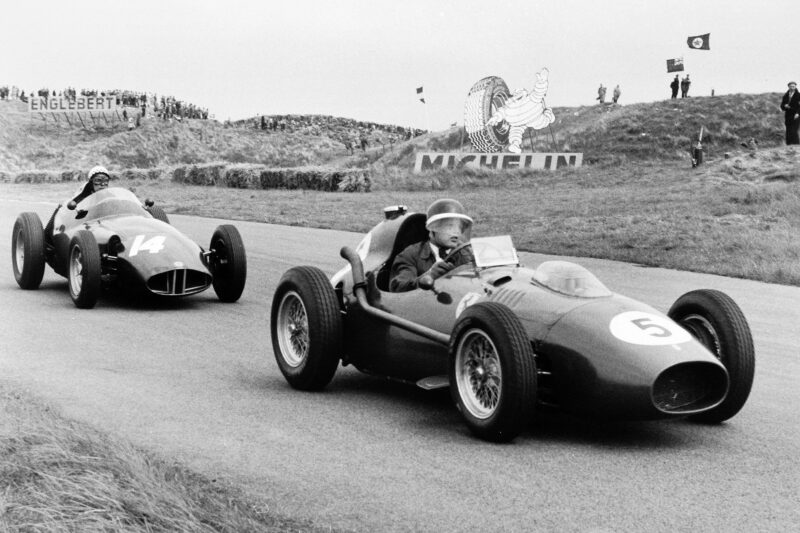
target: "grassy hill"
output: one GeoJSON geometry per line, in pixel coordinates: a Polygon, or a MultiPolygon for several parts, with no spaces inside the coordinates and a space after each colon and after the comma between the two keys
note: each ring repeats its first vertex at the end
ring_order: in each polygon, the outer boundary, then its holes
{"type": "MultiPolygon", "coordinates": [[[[235,125],[226,125],[212,120],[202,121],[167,122],[154,118],[143,119],[141,127],[129,132],[123,122],[85,121],[85,127],[67,123],[63,116],[57,124],[50,116],[45,122],[38,115],[30,116],[21,101],[0,101],[0,171],[11,172],[38,169],[61,170],[84,169],[101,162],[113,169],[152,168],[209,162],[254,163],[277,167],[319,165],[365,167],[377,163],[383,168],[391,167],[410,168],[417,150],[469,150],[469,142],[461,128],[453,128],[382,146],[372,143],[368,151],[349,155],[341,142],[358,122],[334,117],[312,117],[314,126],[290,131],[267,132],[254,128],[251,120],[235,125]]],[[[781,146],[783,141],[783,125],[776,92],[756,95],[743,94],[670,100],[628,105],[601,105],[555,108],[556,121],[551,128],[526,135],[524,148],[529,151],[532,139],[534,151],[581,151],[586,164],[685,159],[702,126],[704,130],[703,145],[709,158],[719,157],[753,138],[764,148],[781,146]]]]}

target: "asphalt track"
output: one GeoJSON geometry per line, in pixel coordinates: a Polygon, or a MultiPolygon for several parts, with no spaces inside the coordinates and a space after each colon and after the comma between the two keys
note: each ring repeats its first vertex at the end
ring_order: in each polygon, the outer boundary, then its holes
{"type": "MultiPolygon", "coordinates": [[[[68,296],[66,281],[48,269],[40,291],[21,291],[14,282],[10,259],[11,230],[17,213],[35,210],[45,221],[53,205],[0,200],[0,323],[0,379],[34,392],[61,407],[65,414],[183,463],[211,477],[231,480],[265,501],[273,511],[311,520],[318,526],[365,531],[796,531],[800,520],[800,356],[800,288],[659,269],[599,260],[580,260],[614,291],[639,298],[664,311],[682,292],[701,287],[724,290],[740,303],[753,331],[757,356],[756,380],[749,402],[737,416],[721,426],[704,426],[687,422],[607,423],[546,413],[510,446],[480,442],[467,433],[445,391],[426,392],[340,368],[330,387],[320,394],[290,390],[274,363],[269,334],[269,303],[279,277],[291,265],[316,265],[331,274],[344,264],[337,254],[341,245],[356,245],[359,234],[238,222],[248,253],[248,282],[242,299],[236,304],[220,304],[212,291],[162,305],[133,306],[118,297],[103,298],[94,310],[76,310],[68,296]]],[[[172,224],[206,246],[219,220],[172,215],[172,224]]],[[[546,257],[523,252],[522,261],[531,267],[546,257]]]]}

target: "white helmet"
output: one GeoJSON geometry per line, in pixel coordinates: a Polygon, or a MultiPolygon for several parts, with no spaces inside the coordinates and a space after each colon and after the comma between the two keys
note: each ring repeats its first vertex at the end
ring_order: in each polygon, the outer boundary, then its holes
{"type": "Polygon", "coordinates": [[[88,180],[92,179],[94,175],[99,174],[104,174],[108,177],[110,177],[110,175],[108,171],[105,167],[99,165],[94,167],[89,171],[88,176],[88,180]]]}

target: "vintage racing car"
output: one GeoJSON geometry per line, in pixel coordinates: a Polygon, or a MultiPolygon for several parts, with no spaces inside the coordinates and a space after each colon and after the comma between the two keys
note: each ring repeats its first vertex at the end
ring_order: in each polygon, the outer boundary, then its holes
{"type": "Polygon", "coordinates": [[[271,308],[271,333],[274,354],[282,374],[293,388],[318,391],[330,382],[340,361],[366,373],[417,384],[426,389],[449,386],[454,402],[471,432],[489,441],[510,441],[531,422],[536,404],[552,406],[578,414],[631,420],[682,417],[710,423],[721,422],[735,415],[745,404],[753,382],[755,361],[751,332],[742,312],[730,297],[716,290],[696,290],[679,297],[666,315],[645,304],[612,292],[585,268],[567,261],[546,261],[534,269],[522,267],[509,236],[475,238],[463,245],[472,247],[474,264],[457,267],[441,278],[420,280],[422,288],[402,293],[389,292],[389,271],[394,257],[408,245],[426,239],[425,214],[387,208],[387,217],[366,235],[355,250],[345,247],[340,254],[350,263],[329,280],[317,267],[302,266],[287,270],[276,289],[271,308]]]}
{"type": "Polygon", "coordinates": [[[219,225],[213,234],[207,251],[171,225],[165,212],[149,200],[143,205],[133,193],[123,188],[114,187],[98,191],[76,205],[73,201],[65,208],[58,209],[54,221],[52,234],[47,237],[38,214],[31,212],[20,213],[15,223],[12,235],[12,265],[16,281],[22,289],[37,289],[41,284],[46,263],[58,274],[67,278],[70,294],[78,308],[94,308],[104,285],[115,285],[159,296],[183,296],[198,293],[212,285],[219,299],[225,302],[234,302],[242,295],[246,278],[246,254],[240,234],[234,225],[219,225]]]}

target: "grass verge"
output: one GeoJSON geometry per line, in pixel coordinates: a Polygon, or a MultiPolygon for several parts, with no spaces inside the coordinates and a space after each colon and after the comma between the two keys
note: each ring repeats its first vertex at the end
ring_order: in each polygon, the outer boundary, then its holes
{"type": "Polygon", "coordinates": [[[254,501],[235,488],[220,481],[207,479],[183,467],[156,457],[125,442],[113,439],[89,427],[66,419],[48,405],[0,382],[0,532],[50,532],[103,531],[154,532],[256,531],[260,532],[321,531],[304,522],[274,515],[265,506],[254,501]]]}
{"type": "MultiPolygon", "coordinates": [[[[405,204],[417,212],[439,197],[457,197],[476,220],[474,235],[511,234],[520,250],[549,254],[600,258],[800,286],[800,174],[795,170],[800,162],[800,152],[786,147],[753,154],[741,153],[691,170],[686,162],[631,162],[620,165],[596,165],[556,171],[497,172],[440,172],[423,175],[399,172],[376,173],[373,190],[367,194],[282,190],[266,191],[180,185],[165,181],[120,179],[117,184],[133,189],[140,198],[154,198],[167,212],[303,226],[365,232],[381,220],[384,205],[405,204]]],[[[57,201],[73,192],[75,183],[57,184],[0,184],[0,197],[57,201]]]]}

